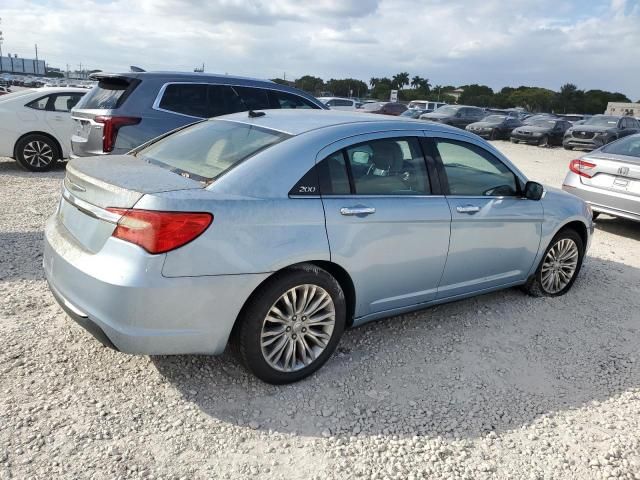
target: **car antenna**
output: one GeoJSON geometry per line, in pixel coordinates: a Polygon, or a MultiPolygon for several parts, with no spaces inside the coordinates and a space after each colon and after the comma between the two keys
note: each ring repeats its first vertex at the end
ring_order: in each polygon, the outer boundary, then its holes
{"type": "Polygon", "coordinates": [[[261,117],[266,115],[266,113],[261,111],[257,111],[249,110],[248,115],[251,118],[256,118],[261,117]]]}

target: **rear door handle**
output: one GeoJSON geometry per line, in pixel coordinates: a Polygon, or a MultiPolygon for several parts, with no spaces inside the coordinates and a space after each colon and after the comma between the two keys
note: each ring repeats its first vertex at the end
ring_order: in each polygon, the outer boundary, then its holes
{"type": "Polygon", "coordinates": [[[376,212],[376,209],[372,207],[344,207],[340,209],[341,215],[348,216],[363,216],[373,214],[376,212]]]}
{"type": "Polygon", "coordinates": [[[476,213],[480,211],[480,207],[479,206],[469,205],[465,205],[463,206],[457,206],[456,208],[457,212],[462,213],[472,214],[476,213]]]}

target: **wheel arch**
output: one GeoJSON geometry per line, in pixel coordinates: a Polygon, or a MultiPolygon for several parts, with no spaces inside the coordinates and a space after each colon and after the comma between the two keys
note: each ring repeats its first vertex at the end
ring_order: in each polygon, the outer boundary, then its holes
{"type": "Polygon", "coordinates": [[[333,262],[324,260],[310,260],[289,265],[273,272],[257,286],[254,289],[244,302],[234,322],[231,334],[231,338],[235,338],[239,324],[239,320],[243,315],[250,302],[261,289],[277,275],[298,266],[305,265],[315,266],[323,269],[333,276],[340,285],[344,293],[347,311],[346,328],[352,326],[354,321],[356,300],[355,286],[351,277],[343,267],[333,262]]]}
{"type": "Polygon", "coordinates": [[[588,232],[587,227],[584,222],[578,220],[574,220],[562,225],[557,231],[554,236],[554,237],[560,232],[564,230],[569,230],[567,229],[573,230],[578,234],[583,242],[583,246],[586,250],[588,243],[588,232]]]}
{"type": "Polygon", "coordinates": [[[64,155],[62,147],[59,141],[51,134],[46,132],[40,131],[31,131],[20,136],[16,141],[14,145],[13,152],[13,158],[16,159],[17,157],[17,152],[18,144],[25,138],[32,135],[40,135],[48,138],[53,141],[55,147],[56,147],[59,159],[63,159],[64,155]]]}

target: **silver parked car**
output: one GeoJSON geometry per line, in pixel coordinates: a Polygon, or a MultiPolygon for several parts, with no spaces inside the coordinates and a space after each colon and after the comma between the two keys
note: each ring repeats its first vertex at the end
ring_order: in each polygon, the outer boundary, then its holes
{"type": "Polygon", "coordinates": [[[578,159],[571,161],[567,175],[563,183],[563,189],[580,197],[590,204],[596,217],[600,212],[615,216],[640,221],[640,134],[635,134],[615,141],[589,153],[578,159]]]}
{"type": "Polygon", "coordinates": [[[46,225],[44,267],[52,292],[69,315],[108,345],[127,353],[151,354],[222,353],[231,336],[237,342],[242,360],[255,375],[270,383],[298,381],[318,369],[332,354],[344,329],[377,319],[504,288],[520,285],[534,295],[560,296],[572,288],[594,230],[588,205],[576,197],[531,181],[494,147],[473,134],[434,123],[349,112],[276,110],[235,114],[194,124],[125,155],[72,160],[68,166],[59,208],[46,225]]]}

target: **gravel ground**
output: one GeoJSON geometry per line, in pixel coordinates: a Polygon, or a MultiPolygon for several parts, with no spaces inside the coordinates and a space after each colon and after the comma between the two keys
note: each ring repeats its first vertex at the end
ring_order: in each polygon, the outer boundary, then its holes
{"type": "MultiPolygon", "coordinates": [[[[508,479],[640,479],[640,233],[640,224],[602,216],[584,269],[570,294],[560,298],[533,299],[513,289],[381,321],[346,332],[336,355],[312,378],[291,386],[273,387],[251,378],[229,355],[215,358],[200,356],[154,357],[124,355],[105,348],[65,317],[46,287],[41,268],[42,226],[56,204],[64,167],[40,176],[24,172],[12,161],[0,160],[0,455],[0,478],[152,478],[413,479],[421,478],[508,479]]],[[[559,187],[572,152],[496,142],[531,178],[559,187]]]]}

